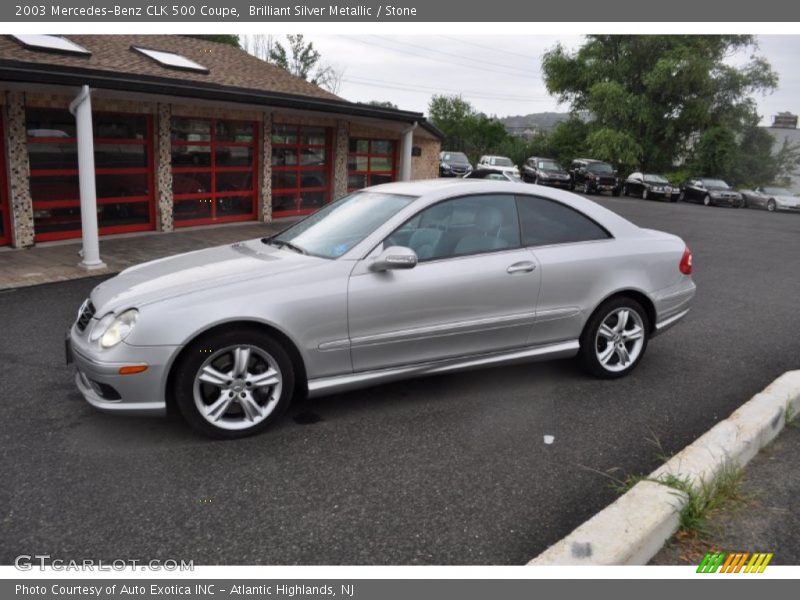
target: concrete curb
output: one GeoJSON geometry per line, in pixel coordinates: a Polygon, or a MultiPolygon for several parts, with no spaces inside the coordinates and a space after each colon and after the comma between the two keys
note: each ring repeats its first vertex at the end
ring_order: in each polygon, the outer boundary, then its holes
{"type": "MultiPolygon", "coordinates": [[[[679,514],[687,499],[686,495],[664,485],[650,481],[644,481],[637,484],[621,497],[528,563],[532,565],[644,565],[651,559],[678,528],[679,514]]],[[[651,474],[651,480],[671,475],[690,480],[695,487],[709,482],[726,466],[732,464],[743,466],[780,433],[785,424],[787,410],[793,415],[800,413],[800,369],[784,374],[699,438],[651,474]]]]}

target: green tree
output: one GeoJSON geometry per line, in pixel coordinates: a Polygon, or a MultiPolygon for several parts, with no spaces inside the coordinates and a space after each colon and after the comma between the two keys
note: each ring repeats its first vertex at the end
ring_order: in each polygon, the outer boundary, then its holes
{"type": "Polygon", "coordinates": [[[366,103],[370,106],[393,109],[399,109],[398,105],[395,104],[389,101],[382,101],[372,100],[366,103]]]}
{"type": "Polygon", "coordinates": [[[287,46],[283,45],[279,40],[275,40],[269,49],[267,60],[279,67],[302,79],[330,90],[336,93],[341,83],[342,71],[322,62],[320,53],[314,47],[313,42],[307,42],[302,34],[286,34],[287,46]]]}
{"type": "Polygon", "coordinates": [[[753,54],[745,64],[734,66],[725,61],[734,53],[758,49],[753,35],[671,35],[667,36],[591,35],[580,49],[571,53],[559,44],[546,52],[541,63],[548,91],[561,101],[569,104],[573,112],[589,114],[584,149],[624,165],[655,171],[667,170],[675,160],[692,153],[691,141],[703,138],[706,131],[719,128],[738,134],[759,121],[751,94],[773,90],[777,84],[777,76],[766,60],[753,54]]]}
{"type": "Polygon", "coordinates": [[[717,126],[709,129],[703,133],[696,145],[692,167],[695,172],[724,179],[731,183],[737,183],[731,180],[735,173],[734,168],[736,164],[739,152],[735,135],[729,127],[717,126]]]}
{"type": "Polygon", "coordinates": [[[474,162],[481,154],[500,154],[503,147],[508,144],[510,136],[502,123],[496,119],[476,111],[469,102],[456,95],[434,95],[429,104],[428,113],[431,123],[445,135],[442,145],[443,149],[465,152],[474,162]]]}
{"type": "Polygon", "coordinates": [[[236,47],[240,47],[240,39],[239,35],[231,34],[186,34],[186,37],[189,37],[204,40],[220,43],[231,45],[236,47]]]}

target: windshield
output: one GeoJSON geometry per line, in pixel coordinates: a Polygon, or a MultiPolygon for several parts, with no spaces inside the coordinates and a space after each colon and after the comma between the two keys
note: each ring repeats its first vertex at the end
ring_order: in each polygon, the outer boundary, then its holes
{"type": "Polygon", "coordinates": [[[701,182],[708,188],[714,188],[729,189],[730,186],[722,180],[716,179],[705,179],[701,182]]]}
{"type": "Polygon", "coordinates": [[[765,187],[764,190],[765,193],[770,195],[785,196],[790,196],[792,195],[790,191],[784,188],[774,187],[765,187]]]}
{"type": "Polygon", "coordinates": [[[563,171],[563,168],[557,162],[553,161],[538,161],[538,168],[543,170],[550,171],[563,171]]]}
{"type": "Polygon", "coordinates": [[[502,166],[507,167],[514,166],[512,161],[508,158],[504,157],[491,157],[490,164],[496,166],[502,166]]]}
{"type": "Polygon", "coordinates": [[[669,182],[667,179],[660,175],[652,174],[644,174],[644,180],[649,183],[664,184],[668,184],[669,182]]]}
{"type": "Polygon", "coordinates": [[[365,238],[388,219],[415,200],[414,196],[397,195],[372,192],[356,192],[326,206],[317,212],[277,235],[263,240],[266,243],[277,246],[284,245],[290,249],[315,256],[326,258],[337,258],[345,253],[365,238]]]}
{"type": "Polygon", "coordinates": [[[443,157],[444,162],[445,161],[460,162],[467,163],[468,160],[465,154],[457,152],[453,153],[445,153],[443,157]]]}
{"type": "Polygon", "coordinates": [[[602,163],[589,163],[587,166],[587,170],[598,173],[612,173],[613,169],[610,164],[602,163]]]}

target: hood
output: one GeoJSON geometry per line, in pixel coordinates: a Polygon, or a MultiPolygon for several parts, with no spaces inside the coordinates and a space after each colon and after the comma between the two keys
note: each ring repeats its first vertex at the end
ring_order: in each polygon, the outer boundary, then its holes
{"type": "Polygon", "coordinates": [[[508,172],[513,173],[518,172],[518,167],[514,165],[510,166],[492,165],[485,167],[488,170],[493,170],[501,172],[508,172]]]}
{"type": "Polygon", "coordinates": [[[199,290],[310,267],[327,261],[321,258],[304,255],[288,250],[265,245],[258,238],[229,245],[214,247],[159,259],[131,267],[98,285],[90,295],[98,316],[120,309],[136,307],[199,290]]]}
{"type": "Polygon", "coordinates": [[[444,160],[444,159],[440,161],[442,164],[446,164],[452,166],[462,166],[467,167],[471,166],[471,163],[459,159],[451,160],[444,160]]]}
{"type": "Polygon", "coordinates": [[[774,198],[783,203],[790,205],[796,205],[800,204],[800,197],[789,195],[779,195],[774,198]]]}
{"type": "Polygon", "coordinates": [[[540,170],[549,175],[568,175],[568,174],[565,170],[561,169],[542,169],[540,170]]]}

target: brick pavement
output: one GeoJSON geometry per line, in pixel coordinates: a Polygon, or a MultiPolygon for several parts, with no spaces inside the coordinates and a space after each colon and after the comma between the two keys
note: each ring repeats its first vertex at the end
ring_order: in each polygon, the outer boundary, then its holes
{"type": "Polygon", "coordinates": [[[153,233],[110,236],[100,239],[100,258],[106,263],[107,268],[88,271],[79,267],[81,243],[80,239],[40,245],[27,249],[0,249],[0,289],[6,289],[115,273],[135,264],[171,255],[194,250],[272,234],[292,224],[293,219],[282,219],[272,223],[242,223],[184,229],[169,233],[153,233]]]}

